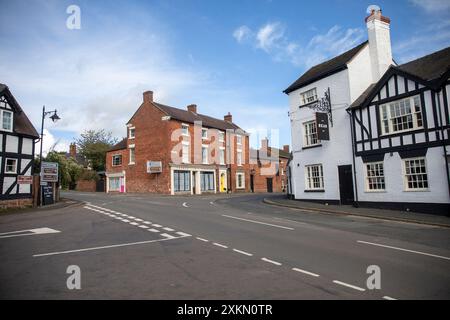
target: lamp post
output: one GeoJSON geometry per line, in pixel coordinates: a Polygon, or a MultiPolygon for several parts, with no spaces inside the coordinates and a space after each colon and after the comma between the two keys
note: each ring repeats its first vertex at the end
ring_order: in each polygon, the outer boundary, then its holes
{"type": "MultiPolygon", "coordinates": [[[[54,114],[49,118],[54,122],[55,122],[61,119],[60,118],[57,114],[57,110],[56,109],[52,111],[45,111],[45,105],[43,106],[42,115],[41,129],[40,150],[40,154],[39,158],[40,162],[40,175],[42,179],[42,159],[43,139],[43,135],[45,117],[51,114],[54,114]]],[[[40,184],[39,191],[39,204],[41,207],[42,203],[42,187],[40,184]]],[[[41,184],[41,179],[40,182],[41,184]]]]}

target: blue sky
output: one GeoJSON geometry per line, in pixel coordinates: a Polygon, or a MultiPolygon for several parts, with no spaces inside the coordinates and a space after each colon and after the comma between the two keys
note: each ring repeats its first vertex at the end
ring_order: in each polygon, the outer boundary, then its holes
{"type": "Polygon", "coordinates": [[[263,136],[271,136],[275,145],[290,144],[290,128],[287,114],[288,98],[281,92],[311,66],[334,56],[366,40],[367,36],[364,20],[369,4],[378,4],[391,19],[391,34],[394,57],[400,64],[450,45],[450,0],[416,0],[384,1],[340,0],[290,1],[265,0],[231,1],[222,0],[196,1],[40,1],[26,0],[8,1],[0,0],[0,38],[3,46],[0,52],[0,82],[7,84],[36,127],[40,129],[40,115],[43,104],[50,108],[57,108],[62,120],[56,124],[46,121],[47,132],[44,149],[58,141],[57,149],[67,149],[70,141],[86,129],[106,129],[119,138],[125,135],[125,124],[140,104],[143,90],[154,90],[156,101],[182,108],[191,103],[197,103],[199,112],[221,118],[228,112],[232,112],[234,121],[243,128],[260,135],[253,135],[253,146],[263,136]],[[67,6],[77,4],[81,10],[81,30],[66,29],[67,6]],[[279,143],[275,134],[270,130],[279,130],[279,143]]]}

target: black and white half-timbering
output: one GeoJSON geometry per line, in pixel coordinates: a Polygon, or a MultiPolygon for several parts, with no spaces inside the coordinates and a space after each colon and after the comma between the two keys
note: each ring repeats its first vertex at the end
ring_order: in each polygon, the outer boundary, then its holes
{"type": "Polygon", "coordinates": [[[32,189],[31,184],[33,172],[34,151],[34,141],[40,137],[36,130],[6,85],[0,83],[0,192],[0,207],[20,207],[32,204],[32,189]]]}
{"type": "Polygon", "coordinates": [[[392,57],[390,35],[390,19],[382,15],[380,10],[374,10],[366,19],[369,40],[343,54],[311,68],[283,92],[289,95],[293,155],[290,164],[290,196],[296,199],[335,204],[358,204],[377,207],[446,214],[450,212],[449,161],[449,102],[450,48],[402,65],[396,65],[392,57]],[[319,140],[318,131],[324,127],[323,113],[328,114],[328,140],[319,140]],[[322,105],[326,96],[329,103],[329,111],[322,105]]]}

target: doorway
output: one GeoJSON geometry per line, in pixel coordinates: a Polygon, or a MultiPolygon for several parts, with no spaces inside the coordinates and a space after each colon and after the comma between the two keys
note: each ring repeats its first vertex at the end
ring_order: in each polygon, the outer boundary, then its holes
{"type": "Polygon", "coordinates": [[[352,165],[345,165],[341,166],[338,166],[339,180],[340,203],[343,205],[353,204],[354,200],[354,191],[353,180],[352,165]]]}
{"type": "Polygon", "coordinates": [[[254,176],[252,173],[250,176],[250,190],[253,194],[254,192],[254,176]]]}
{"type": "Polygon", "coordinates": [[[269,193],[273,193],[273,178],[268,178],[266,179],[267,187],[267,192],[269,193]]]}

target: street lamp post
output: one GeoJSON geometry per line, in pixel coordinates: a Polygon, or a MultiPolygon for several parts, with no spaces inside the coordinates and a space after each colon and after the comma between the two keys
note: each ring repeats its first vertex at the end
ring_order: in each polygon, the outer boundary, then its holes
{"type": "MultiPolygon", "coordinates": [[[[56,109],[51,111],[45,111],[45,105],[43,106],[42,115],[41,129],[40,148],[40,153],[39,157],[40,163],[40,176],[42,180],[42,158],[43,140],[44,132],[43,134],[45,117],[53,113],[53,115],[49,117],[53,122],[57,122],[60,118],[57,114],[57,110],[56,109]]],[[[39,189],[39,204],[41,207],[42,203],[42,187],[40,184],[39,189]]],[[[41,179],[40,181],[39,179],[40,183],[41,185],[41,179]]]]}

